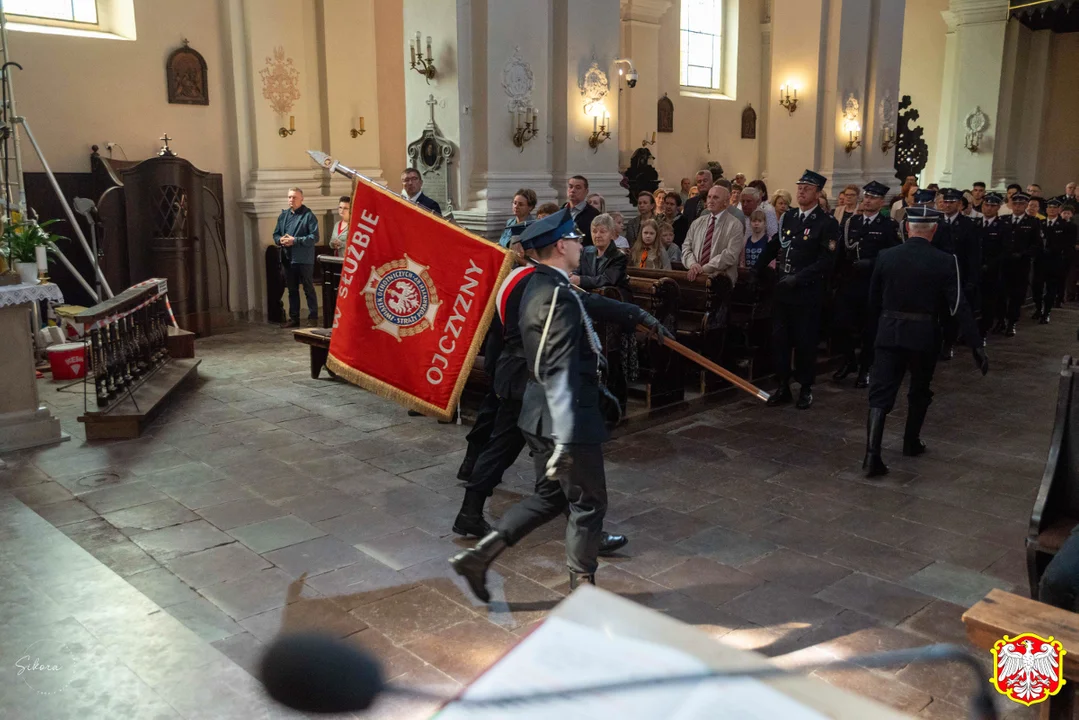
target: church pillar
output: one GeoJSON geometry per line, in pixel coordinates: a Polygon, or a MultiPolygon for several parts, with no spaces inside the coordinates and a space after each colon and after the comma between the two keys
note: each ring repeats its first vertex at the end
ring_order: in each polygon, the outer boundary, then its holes
{"type": "Polygon", "coordinates": [[[895,153],[894,141],[897,125],[900,74],[905,20],[905,0],[875,0],[870,31],[868,76],[862,136],[863,151],[863,170],[862,181],[876,180],[898,191],[902,181],[896,178],[894,165],[895,153]],[[885,140],[889,140],[890,147],[884,151],[885,140]]]}
{"type": "Polygon", "coordinates": [[[941,159],[937,164],[941,186],[969,187],[975,181],[990,181],[998,133],[997,123],[1008,9],[1008,0],[951,0],[949,9],[942,13],[947,26],[944,75],[937,151],[941,159]],[[969,125],[977,127],[984,121],[985,126],[977,152],[972,154],[967,148],[969,125]]]}
{"type": "MultiPolygon", "coordinates": [[[[638,148],[646,137],[650,142],[657,123],[657,104],[661,96],[660,91],[659,35],[661,19],[672,5],[671,0],[621,0],[621,14],[622,52],[624,57],[631,59],[639,75],[636,87],[620,93],[619,114],[622,120],[619,136],[619,166],[628,167],[632,153],[638,148]]],[[[611,81],[619,79],[616,72],[611,81]]]]}

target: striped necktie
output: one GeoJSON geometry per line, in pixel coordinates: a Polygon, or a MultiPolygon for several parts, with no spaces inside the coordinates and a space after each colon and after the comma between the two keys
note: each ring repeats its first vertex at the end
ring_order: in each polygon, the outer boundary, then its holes
{"type": "Polygon", "coordinates": [[[701,265],[708,263],[711,257],[713,233],[714,233],[715,217],[714,215],[710,217],[703,246],[702,245],[701,258],[701,265]]]}

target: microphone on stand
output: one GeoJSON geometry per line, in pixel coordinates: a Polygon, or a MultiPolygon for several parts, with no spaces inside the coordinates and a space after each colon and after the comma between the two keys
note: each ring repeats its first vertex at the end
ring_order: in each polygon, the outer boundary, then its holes
{"type": "Polygon", "coordinates": [[[860,669],[888,667],[916,662],[960,662],[970,669],[976,688],[970,702],[971,716],[974,720],[994,720],[998,718],[992,692],[977,659],[958,645],[942,644],[872,654],[823,662],[808,662],[782,667],[773,665],[743,670],[711,670],[699,673],[643,678],[548,691],[474,699],[450,696],[385,683],[377,659],[358,647],[325,635],[305,633],[281,636],[273,642],[262,659],[259,676],[270,697],[293,710],[312,713],[342,713],[366,710],[383,693],[441,702],[451,702],[476,707],[508,706],[564,699],[580,695],[625,691],[665,685],[694,684],[705,681],[798,676],[822,669],[860,669]]]}

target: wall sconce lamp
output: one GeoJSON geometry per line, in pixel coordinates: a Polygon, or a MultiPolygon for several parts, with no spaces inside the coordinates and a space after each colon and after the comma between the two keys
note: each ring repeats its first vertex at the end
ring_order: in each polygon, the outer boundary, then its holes
{"type": "Polygon", "coordinates": [[[514,127],[513,144],[522,154],[525,143],[534,138],[538,132],[538,111],[534,108],[529,107],[522,110],[514,110],[513,113],[515,122],[514,127]]]}
{"type": "Polygon", "coordinates": [[[594,111],[593,118],[593,131],[589,138],[588,143],[589,147],[593,149],[594,155],[598,150],[599,145],[611,137],[609,116],[602,105],[596,104],[597,110],[594,111]]]}
{"type": "Polygon", "coordinates": [[[880,145],[882,153],[888,153],[892,148],[896,146],[896,132],[894,127],[889,124],[885,124],[881,133],[881,145],[880,145]]]}
{"type": "Polygon", "coordinates": [[[651,134],[651,140],[649,140],[647,134],[642,142],[642,147],[647,147],[651,145],[656,145],[656,133],[654,130],[651,134]]]}
{"type": "Polygon", "coordinates": [[[789,115],[793,115],[797,108],[798,103],[797,92],[797,88],[788,84],[780,88],[779,104],[788,111],[789,115]]]}
{"type": "Polygon", "coordinates": [[[414,45],[410,42],[411,68],[415,70],[425,77],[427,84],[436,77],[436,69],[433,63],[432,46],[432,40],[431,36],[427,36],[426,41],[426,57],[424,57],[421,46],[421,33],[417,31],[414,45]]]}
{"type": "Polygon", "coordinates": [[[857,148],[861,146],[861,130],[860,123],[856,120],[848,120],[845,124],[845,128],[848,133],[848,140],[845,146],[845,150],[848,155],[852,153],[857,148]]]}
{"type": "Polygon", "coordinates": [[[285,138],[292,135],[295,131],[295,121],[294,116],[289,115],[289,127],[287,128],[283,127],[279,128],[278,134],[279,132],[280,137],[285,138]]]}
{"type": "Polygon", "coordinates": [[[353,128],[350,130],[350,134],[353,139],[365,133],[365,119],[363,116],[359,116],[358,119],[359,129],[353,128]]]}
{"type": "Polygon", "coordinates": [[[964,146],[971,154],[975,154],[978,152],[982,138],[982,132],[978,131],[968,131],[965,135],[965,141],[964,146]]]}

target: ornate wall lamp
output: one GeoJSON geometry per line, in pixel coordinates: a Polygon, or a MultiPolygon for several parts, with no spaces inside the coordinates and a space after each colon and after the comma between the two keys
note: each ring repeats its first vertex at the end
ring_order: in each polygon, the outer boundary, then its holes
{"type": "Polygon", "coordinates": [[[286,138],[294,134],[295,130],[295,121],[294,116],[289,115],[289,128],[280,127],[278,131],[279,135],[283,138],[286,138]]]}
{"type": "Polygon", "coordinates": [[[433,63],[432,46],[432,40],[431,36],[427,36],[426,41],[426,58],[423,54],[421,44],[421,33],[417,31],[414,45],[410,42],[410,54],[411,58],[410,67],[425,77],[427,84],[436,77],[437,72],[433,63]]]}
{"type": "Polygon", "coordinates": [[[589,138],[588,143],[589,147],[592,148],[594,153],[598,152],[598,146],[611,137],[610,128],[610,118],[604,107],[601,103],[596,103],[593,107],[592,113],[593,119],[593,131],[589,138]]]}
{"type": "Polygon", "coordinates": [[[513,138],[513,144],[523,153],[524,144],[536,136],[538,132],[538,112],[535,108],[527,107],[522,111],[516,109],[513,113],[515,124],[515,128],[513,138]]]}
{"type": "Polygon", "coordinates": [[[887,154],[896,144],[896,132],[894,127],[889,124],[882,127],[881,134],[881,152],[887,154]]]}
{"type": "Polygon", "coordinates": [[[855,149],[861,146],[861,126],[859,118],[860,112],[860,105],[852,92],[845,103],[843,115],[843,129],[848,135],[848,139],[845,145],[845,150],[848,155],[852,153],[855,149]]]}
{"type": "Polygon", "coordinates": [[[798,105],[797,88],[788,84],[780,88],[779,104],[788,111],[789,115],[793,115],[796,110],[798,105]]]}
{"type": "Polygon", "coordinates": [[[647,147],[656,144],[656,133],[654,130],[651,134],[651,138],[650,141],[647,135],[642,141],[642,147],[647,147]]]}
{"type": "Polygon", "coordinates": [[[358,116],[358,129],[354,127],[350,130],[350,134],[353,139],[365,133],[365,118],[362,116],[358,116]]]}

